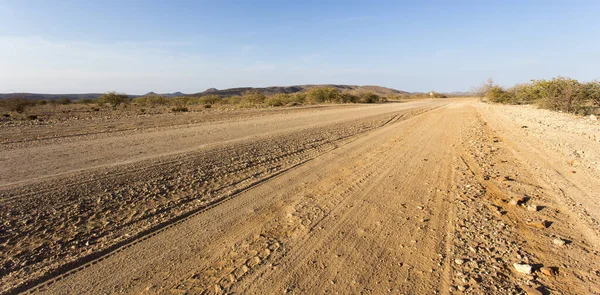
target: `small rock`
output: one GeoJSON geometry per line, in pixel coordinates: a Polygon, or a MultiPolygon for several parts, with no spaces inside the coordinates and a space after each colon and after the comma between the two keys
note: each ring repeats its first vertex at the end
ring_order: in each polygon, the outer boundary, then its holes
{"type": "Polygon", "coordinates": [[[516,270],[521,273],[527,274],[531,274],[532,270],[532,266],[527,264],[523,264],[515,263],[513,265],[516,270]]]}
{"type": "Polygon", "coordinates": [[[533,204],[530,204],[527,206],[527,210],[533,212],[535,212],[539,210],[539,207],[537,205],[533,204]]]}
{"type": "Polygon", "coordinates": [[[558,246],[564,246],[566,243],[566,241],[560,238],[555,238],[553,241],[554,244],[558,246]]]}
{"type": "Polygon", "coordinates": [[[516,197],[512,199],[509,203],[511,205],[516,205],[514,206],[521,204],[525,201],[525,196],[518,196],[520,197],[516,197]]]}
{"type": "Polygon", "coordinates": [[[455,262],[457,265],[461,265],[465,262],[464,259],[457,258],[456,257],[455,262]]]}
{"type": "Polygon", "coordinates": [[[542,229],[548,228],[550,225],[551,224],[547,221],[544,220],[540,221],[536,221],[528,222],[527,225],[537,228],[542,229]]]}
{"type": "Polygon", "coordinates": [[[537,289],[527,286],[522,287],[522,288],[526,293],[528,295],[543,295],[543,293],[537,289]]]}
{"type": "Polygon", "coordinates": [[[593,121],[597,121],[597,117],[593,114],[592,113],[589,117],[590,120],[593,121]]]}
{"type": "Polygon", "coordinates": [[[556,270],[552,268],[548,267],[542,267],[541,269],[540,267],[540,272],[548,276],[552,276],[556,275],[556,270]]]}

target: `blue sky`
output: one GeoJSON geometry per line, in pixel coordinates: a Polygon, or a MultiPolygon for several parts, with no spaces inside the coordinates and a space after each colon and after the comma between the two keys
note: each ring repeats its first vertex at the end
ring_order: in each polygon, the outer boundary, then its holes
{"type": "Polygon", "coordinates": [[[26,92],[69,93],[117,91],[138,94],[149,92],[199,92],[211,87],[222,89],[231,87],[334,83],[339,84],[380,85],[408,91],[466,91],[491,77],[503,86],[535,79],[567,76],[586,81],[600,78],[600,1],[283,1],[133,1],[56,1],[0,0],[0,92],[26,92]]]}

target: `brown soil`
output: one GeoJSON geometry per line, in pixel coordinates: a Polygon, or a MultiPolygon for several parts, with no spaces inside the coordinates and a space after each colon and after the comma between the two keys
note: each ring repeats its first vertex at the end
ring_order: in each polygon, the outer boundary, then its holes
{"type": "MultiPolygon", "coordinates": [[[[4,126],[0,133],[4,140],[0,154],[0,292],[6,293],[91,294],[118,293],[189,294],[237,293],[258,294],[282,293],[401,294],[465,293],[476,294],[523,294],[534,289],[547,294],[597,294],[600,290],[599,232],[595,208],[600,184],[593,169],[574,170],[567,155],[534,141],[550,142],[575,133],[557,133],[550,138],[528,136],[536,127],[525,128],[501,107],[481,104],[471,99],[429,100],[368,106],[351,106],[136,116],[110,119],[108,132],[97,118],[80,123],[69,121],[37,126],[4,126]],[[533,265],[532,274],[517,273],[513,263],[533,265]],[[561,246],[553,242],[558,238],[567,243],[561,246]]],[[[600,150],[587,151],[588,158],[600,150]]],[[[594,149],[595,140],[585,144],[594,149]]]]}

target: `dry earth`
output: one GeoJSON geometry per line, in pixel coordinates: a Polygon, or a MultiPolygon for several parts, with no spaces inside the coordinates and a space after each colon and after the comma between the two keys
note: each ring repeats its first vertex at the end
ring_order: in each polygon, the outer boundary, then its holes
{"type": "Polygon", "coordinates": [[[2,126],[0,158],[0,293],[91,294],[124,293],[179,294],[264,294],[281,293],[304,294],[326,293],[343,294],[600,294],[599,179],[600,136],[598,123],[526,107],[510,107],[482,104],[473,99],[445,99],[363,106],[339,106],[216,113],[210,112],[65,121],[33,126],[2,126]]]}

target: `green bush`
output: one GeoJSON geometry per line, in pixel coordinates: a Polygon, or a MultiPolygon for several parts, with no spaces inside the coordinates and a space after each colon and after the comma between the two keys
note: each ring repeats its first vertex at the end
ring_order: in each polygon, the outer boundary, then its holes
{"type": "Polygon", "coordinates": [[[216,95],[206,95],[208,96],[203,96],[199,98],[199,103],[201,104],[210,105],[218,103],[221,101],[221,97],[220,97],[216,95]]]}
{"type": "Polygon", "coordinates": [[[511,93],[507,91],[503,88],[497,85],[495,85],[490,87],[487,91],[486,96],[490,101],[498,103],[510,103],[513,99],[513,97],[511,93]]]}
{"type": "Polygon", "coordinates": [[[144,96],[135,98],[133,101],[136,104],[143,106],[147,106],[154,107],[160,105],[167,105],[169,102],[168,98],[167,98],[163,96],[154,94],[144,96]]]}
{"type": "Polygon", "coordinates": [[[383,100],[380,96],[371,92],[364,92],[366,93],[361,93],[359,97],[359,102],[362,103],[375,103],[382,102],[383,100]]]}
{"type": "Polygon", "coordinates": [[[340,102],[343,103],[358,103],[360,99],[359,96],[346,92],[345,92],[340,95],[340,102]]]}
{"type": "Polygon", "coordinates": [[[340,93],[337,89],[329,87],[317,87],[307,90],[307,103],[327,103],[336,102],[340,100],[340,93]]]}
{"type": "Polygon", "coordinates": [[[71,104],[71,100],[67,98],[62,98],[52,101],[53,104],[60,105],[67,105],[71,104]]]}
{"type": "Polygon", "coordinates": [[[174,107],[170,110],[175,113],[184,112],[188,112],[188,108],[183,106],[177,106],[179,107],[174,107]]]}
{"type": "Polygon", "coordinates": [[[271,96],[270,96],[265,99],[264,104],[271,107],[283,106],[291,102],[291,96],[288,94],[276,94],[271,96]]]}
{"type": "Polygon", "coordinates": [[[586,95],[591,102],[591,103],[597,107],[600,107],[600,81],[591,81],[593,82],[586,83],[584,87],[585,87],[585,91],[586,95]]]}
{"type": "Polygon", "coordinates": [[[511,88],[505,89],[497,85],[493,85],[490,79],[485,86],[485,97],[494,102],[508,104],[530,104],[534,103],[543,108],[571,113],[587,114],[595,107],[600,107],[600,83],[596,81],[586,83],[582,83],[574,79],[563,77],[557,77],[550,80],[533,80],[529,83],[518,84],[511,88]]]}
{"type": "Polygon", "coordinates": [[[127,94],[119,93],[112,91],[114,92],[108,92],[104,94],[102,94],[98,100],[98,104],[109,104],[114,108],[121,104],[125,104],[129,102],[130,100],[127,94]]]}
{"type": "Polygon", "coordinates": [[[242,97],[240,96],[232,96],[230,97],[229,97],[221,99],[220,103],[222,104],[233,105],[237,105],[241,103],[242,99],[242,97]]]}
{"type": "Polygon", "coordinates": [[[266,97],[262,92],[254,90],[250,90],[250,91],[245,92],[242,96],[240,103],[241,107],[252,107],[263,104],[265,101],[266,97]]]}
{"type": "Polygon", "coordinates": [[[4,109],[15,112],[19,113],[23,113],[27,108],[35,105],[36,101],[19,97],[17,98],[13,98],[0,100],[0,106],[4,109]]]}
{"type": "Polygon", "coordinates": [[[93,100],[91,99],[85,98],[81,98],[83,99],[76,100],[75,103],[88,105],[89,104],[93,103],[93,100]]]}
{"type": "Polygon", "coordinates": [[[586,99],[586,93],[584,85],[575,80],[570,78],[559,77],[551,80],[542,80],[532,82],[540,88],[540,98],[536,101],[541,107],[553,110],[577,113],[582,109],[586,99]]]}

